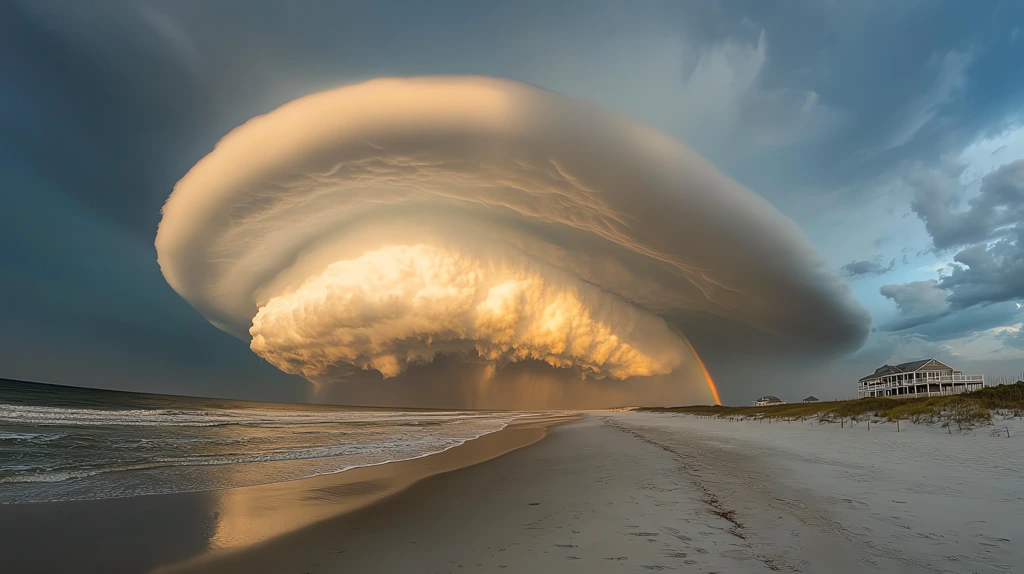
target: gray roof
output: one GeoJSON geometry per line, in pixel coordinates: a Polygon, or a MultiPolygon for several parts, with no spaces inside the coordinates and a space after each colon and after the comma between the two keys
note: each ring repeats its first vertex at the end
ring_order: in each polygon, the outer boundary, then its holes
{"type": "Polygon", "coordinates": [[[802,401],[804,402],[817,402],[820,400],[813,396],[809,396],[802,401]]]}
{"type": "Polygon", "coordinates": [[[783,402],[778,397],[772,396],[768,395],[770,396],[765,396],[758,399],[758,401],[777,402],[783,402]]]}
{"type": "Polygon", "coordinates": [[[895,366],[904,372],[912,372],[916,371],[922,367],[926,364],[935,359],[924,359],[898,364],[900,365],[895,366]]]}
{"type": "Polygon", "coordinates": [[[861,378],[860,381],[876,378],[891,374],[915,372],[929,362],[935,360],[934,358],[929,358],[902,363],[894,366],[886,365],[880,367],[872,374],[861,378]]]}

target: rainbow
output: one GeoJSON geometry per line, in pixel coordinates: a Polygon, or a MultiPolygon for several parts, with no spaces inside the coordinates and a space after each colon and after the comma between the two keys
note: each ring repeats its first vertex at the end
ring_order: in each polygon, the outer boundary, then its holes
{"type": "Polygon", "coordinates": [[[683,338],[690,350],[704,376],[707,382],[708,387],[715,401],[715,405],[721,405],[720,397],[717,389],[709,372],[692,343],[684,334],[682,338],[683,338]]]}

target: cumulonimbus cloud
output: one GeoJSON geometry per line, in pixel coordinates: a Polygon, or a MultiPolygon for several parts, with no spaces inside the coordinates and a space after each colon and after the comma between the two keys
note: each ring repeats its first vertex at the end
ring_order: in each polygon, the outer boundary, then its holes
{"type": "Polygon", "coordinates": [[[165,206],[155,242],[160,266],[169,284],[213,324],[248,341],[255,352],[283,370],[316,380],[331,376],[332,367],[349,366],[393,376],[440,353],[466,354],[499,368],[510,361],[533,359],[596,376],[622,379],[670,373],[690,357],[681,333],[711,329],[742,354],[760,336],[782,349],[839,351],[859,347],[867,333],[868,317],[795,226],[764,200],[725,176],[684,145],[651,128],[571,98],[517,82],[479,77],[433,77],[377,80],[302,97],[235,129],[179,181],[165,206]]]}
{"type": "Polygon", "coordinates": [[[391,246],[368,252],[354,259],[335,262],[291,291],[270,298],[252,320],[252,349],[286,371],[317,378],[339,362],[377,371],[388,377],[398,375],[412,363],[428,363],[438,351],[474,353],[495,364],[534,358],[558,367],[576,367],[587,372],[619,378],[669,373],[683,361],[675,339],[663,320],[565,272],[496,245],[475,255],[471,246],[461,249],[421,243],[391,246]]]}

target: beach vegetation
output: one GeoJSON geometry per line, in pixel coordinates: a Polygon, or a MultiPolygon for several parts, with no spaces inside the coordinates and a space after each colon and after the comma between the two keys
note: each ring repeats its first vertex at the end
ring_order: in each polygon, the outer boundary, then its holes
{"type": "Polygon", "coordinates": [[[642,410],[657,412],[674,412],[728,418],[751,418],[766,419],[770,422],[777,420],[816,420],[821,423],[856,423],[865,420],[879,420],[891,422],[902,420],[920,424],[935,424],[958,431],[965,431],[992,423],[994,413],[1012,417],[1024,417],[1024,381],[989,387],[963,394],[913,398],[875,397],[837,401],[824,401],[816,403],[794,403],[765,406],[737,406],[707,405],[646,408],[642,410]]]}

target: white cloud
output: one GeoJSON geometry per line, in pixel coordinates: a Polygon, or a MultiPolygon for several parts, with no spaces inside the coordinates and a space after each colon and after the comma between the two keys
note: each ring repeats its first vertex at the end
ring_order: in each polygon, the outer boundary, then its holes
{"type": "Polygon", "coordinates": [[[339,361],[378,371],[387,377],[397,376],[411,364],[430,362],[438,351],[472,353],[495,365],[526,359],[540,360],[557,367],[574,367],[586,373],[620,379],[671,373],[688,353],[682,340],[669,329],[664,320],[559,269],[536,262],[520,252],[502,246],[456,245],[396,245],[365,253],[354,259],[335,262],[296,288],[268,299],[253,318],[251,349],[284,371],[314,378],[325,374],[339,361]]]}

